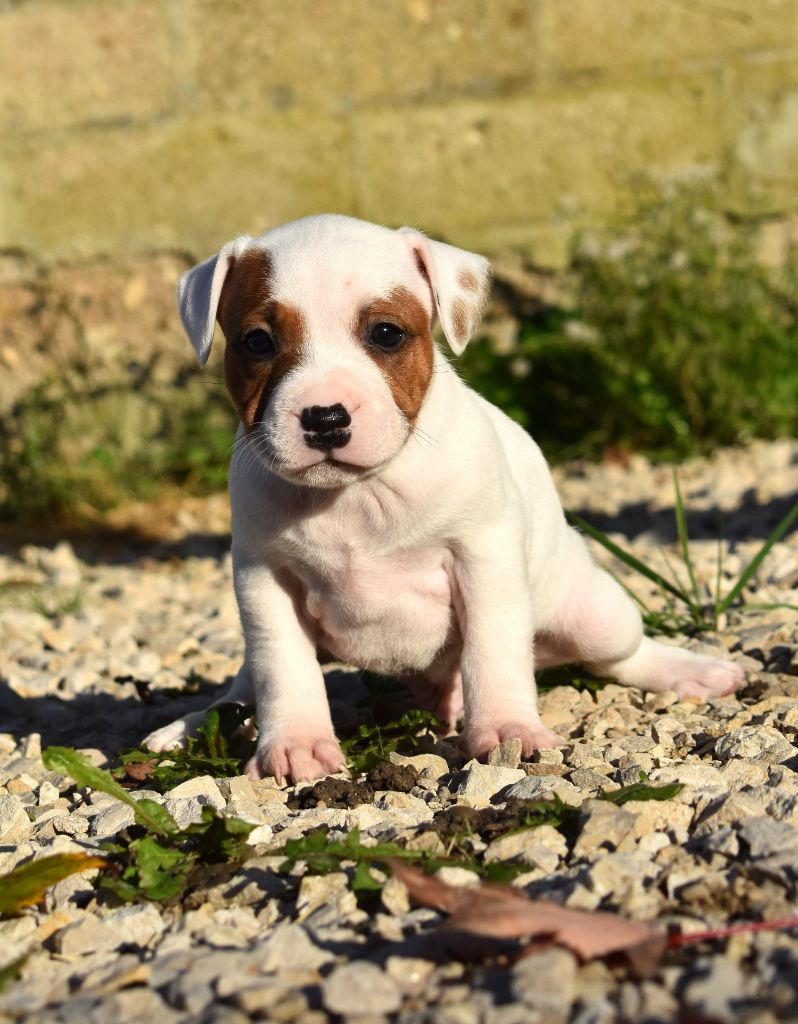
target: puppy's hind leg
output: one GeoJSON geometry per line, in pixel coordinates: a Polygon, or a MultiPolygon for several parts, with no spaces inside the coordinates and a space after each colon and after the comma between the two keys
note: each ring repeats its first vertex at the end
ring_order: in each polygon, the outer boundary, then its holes
{"type": "Polygon", "coordinates": [[[156,752],[172,749],[185,746],[188,738],[196,733],[207,712],[211,708],[230,703],[247,704],[255,703],[250,673],[242,666],[226,694],[212,703],[204,710],[190,713],[148,734],[143,741],[143,745],[156,752]]]}
{"type": "Polygon", "coordinates": [[[672,690],[684,697],[690,696],[706,699],[730,694],[744,682],[745,674],[741,667],[731,662],[698,654],[658,642],[644,636],[639,612],[630,598],[613,578],[584,557],[579,559],[566,597],[558,611],[550,628],[565,659],[581,662],[594,674],[615,677],[621,683],[655,691],[672,690]]]}

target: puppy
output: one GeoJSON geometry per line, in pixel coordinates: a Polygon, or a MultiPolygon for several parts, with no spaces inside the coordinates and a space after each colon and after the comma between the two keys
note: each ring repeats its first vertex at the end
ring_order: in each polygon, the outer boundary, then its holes
{"type": "MultiPolygon", "coordinates": [[[[490,282],[487,260],[405,228],[396,231],[338,215],[321,215],[286,224],[257,238],[239,237],[183,276],[178,287],[180,318],[202,366],[207,361],[217,319],[226,339],[224,378],[241,420],[230,468],[234,581],[245,641],[244,663],[225,701],[255,702],[258,727],[257,751],[246,769],[251,778],[310,780],[341,769],[345,762],[333,730],[317,649],[355,666],[405,678],[452,726],[463,716],[463,743],[470,754],[481,758],[503,739],[519,738],[524,755],[561,742],[542,722],[536,706],[534,668],[581,661],[594,673],[643,688],[708,699],[734,691],[744,677],[736,665],[666,646],[644,637],[639,612],[619,585],[592,562],[581,536],[567,524],[544,458],[526,431],[463,383],[431,338],[436,319],[453,354],[461,354],[480,321],[490,282]]],[[[180,744],[202,715],[188,716],[151,734],[145,742],[156,751],[180,744]]]]}

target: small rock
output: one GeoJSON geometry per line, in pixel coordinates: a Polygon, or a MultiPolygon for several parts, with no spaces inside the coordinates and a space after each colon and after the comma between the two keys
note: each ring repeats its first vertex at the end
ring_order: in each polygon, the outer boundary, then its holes
{"type": "Polygon", "coordinates": [[[314,944],[303,927],[298,924],[284,923],[277,926],[271,934],[260,946],[261,968],[266,973],[283,971],[288,963],[293,970],[314,972],[324,965],[335,959],[334,955],[314,944]]]}
{"type": "Polygon", "coordinates": [[[488,805],[493,797],[503,789],[527,778],[525,774],[521,769],[492,765],[487,765],[472,761],[465,768],[462,780],[455,790],[457,795],[472,806],[479,807],[488,805]]]}
{"type": "Polygon", "coordinates": [[[392,751],[388,756],[391,763],[415,768],[419,775],[437,779],[449,772],[449,768],[445,759],[441,756],[429,753],[411,756],[402,755],[392,751]]]}
{"type": "Polygon", "coordinates": [[[754,818],[749,818],[740,829],[740,836],[748,846],[752,860],[785,853],[793,853],[798,851],[798,829],[786,822],[774,820],[766,816],[762,816],[754,818]]]}
{"type": "Polygon", "coordinates": [[[128,827],[134,823],[135,817],[133,808],[120,802],[115,803],[103,809],[91,819],[91,836],[104,837],[114,835],[124,828],[128,827]]]}
{"type": "Polygon", "coordinates": [[[541,799],[554,795],[558,796],[562,801],[570,806],[580,806],[584,796],[573,783],[556,775],[547,775],[541,776],[529,775],[511,786],[504,795],[507,799],[514,798],[523,800],[532,799],[541,799]]]}
{"type": "Polygon", "coordinates": [[[520,765],[522,753],[522,744],[520,738],[514,738],[503,741],[489,752],[487,760],[488,764],[498,766],[512,768],[516,768],[520,765]]]}
{"type": "Polygon", "coordinates": [[[54,939],[56,950],[63,956],[71,958],[117,948],[120,942],[120,934],[103,921],[87,913],[85,916],[57,932],[54,939]]]}
{"type": "Polygon", "coordinates": [[[339,903],[343,897],[351,896],[352,910],[357,905],[354,895],[348,891],[348,879],[346,874],[342,872],[333,872],[325,875],[306,875],[301,880],[296,902],[297,920],[301,921],[320,907],[339,903]]]}
{"type": "Polygon", "coordinates": [[[383,905],[393,916],[400,916],[408,912],[410,908],[409,894],[405,885],[392,874],[383,885],[380,896],[383,905]]]}
{"type": "Polygon", "coordinates": [[[688,983],[684,991],[684,998],[687,1006],[700,1012],[703,1018],[725,1024],[736,1024],[741,1018],[741,1002],[745,999],[747,992],[746,979],[740,967],[726,959],[717,957],[710,962],[706,971],[702,976],[688,983]]]}
{"type": "Polygon", "coordinates": [[[610,850],[627,849],[634,834],[636,821],[635,816],[631,813],[606,801],[589,799],[582,806],[582,823],[579,835],[573,853],[578,857],[590,856],[601,850],[610,850]]]}
{"type": "Polygon", "coordinates": [[[567,845],[563,836],[550,826],[542,826],[538,828],[500,837],[491,842],[484,855],[485,862],[517,860],[548,873],[555,871],[561,858],[567,854],[567,845]],[[560,839],[556,849],[541,840],[539,833],[544,829],[549,829],[560,839]]]}
{"type": "Polygon", "coordinates": [[[234,777],[218,780],[216,783],[223,797],[227,800],[236,798],[246,802],[257,802],[255,790],[252,780],[245,776],[236,776],[234,777]]]}
{"type": "Polygon", "coordinates": [[[546,1016],[550,1015],[557,1019],[566,1019],[576,994],[577,964],[575,957],[567,950],[555,947],[551,947],[530,956],[525,956],[513,966],[511,983],[513,995],[527,1006],[546,1016]]]}
{"type": "Polygon", "coordinates": [[[130,944],[145,947],[162,934],[166,926],[165,922],[156,907],[151,904],[142,904],[133,906],[126,906],[113,910],[103,918],[103,923],[113,929],[119,940],[119,944],[130,944]]]}
{"type": "Polygon", "coordinates": [[[760,725],[754,726],[743,726],[718,739],[715,746],[715,756],[720,760],[725,761],[734,757],[751,759],[763,764],[773,764],[782,763],[797,755],[798,751],[776,728],[760,725]]]}
{"type": "Polygon", "coordinates": [[[476,872],[464,868],[453,866],[445,866],[435,872],[435,876],[448,885],[459,887],[476,887],[480,885],[480,879],[476,872]]]}
{"type": "Polygon", "coordinates": [[[164,806],[174,817],[179,827],[183,828],[193,823],[201,821],[203,807],[210,806],[219,812],[225,808],[226,803],[215,780],[209,776],[200,776],[188,780],[169,791],[164,800],[164,806]]]}
{"type": "Polygon", "coordinates": [[[385,966],[386,973],[394,980],[403,992],[410,994],[416,994],[423,990],[434,969],[434,964],[430,961],[418,958],[394,955],[387,958],[385,966]]]}
{"type": "Polygon", "coordinates": [[[420,823],[431,820],[434,813],[424,800],[408,793],[399,793],[388,791],[375,793],[374,804],[381,809],[398,811],[411,817],[415,822],[420,823]]]}
{"type": "Polygon", "coordinates": [[[28,838],[32,834],[33,825],[20,798],[12,794],[0,796],[0,843],[7,845],[18,843],[28,838]]]}
{"type": "Polygon", "coordinates": [[[335,968],[322,984],[322,1001],[328,1011],[345,1017],[382,1015],[397,1012],[401,1005],[401,994],[396,982],[376,965],[366,961],[355,961],[335,968]]]}

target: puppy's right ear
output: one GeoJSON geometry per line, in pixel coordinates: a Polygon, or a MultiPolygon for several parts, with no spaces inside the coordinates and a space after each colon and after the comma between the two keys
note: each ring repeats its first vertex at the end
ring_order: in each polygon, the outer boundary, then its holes
{"type": "Polygon", "coordinates": [[[252,240],[250,236],[241,236],[224,245],[218,254],[204,261],[182,275],[177,286],[178,306],[183,327],[196,353],[200,365],[205,367],[210,353],[215,325],[216,313],[224,281],[234,259],[241,254],[252,240]]]}

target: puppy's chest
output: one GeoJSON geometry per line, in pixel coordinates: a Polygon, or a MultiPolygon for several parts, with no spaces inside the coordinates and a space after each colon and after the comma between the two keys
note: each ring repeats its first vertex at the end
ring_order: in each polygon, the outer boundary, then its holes
{"type": "Polygon", "coordinates": [[[345,544],[305,547],[302,557],[290,559],[289,569],[301,582],[304,593],[304,610],[312,618],[324,623],[354,626],[387,616],[409,602],[449,606],[451,599],[448,553],[441,547],[415,547],[407,549],[382,550],[364,541],[353,540],[345,544]]]}
{"type": "Polygon", "coordinates": [[[336,656],[364,666],[387,669],[424,667],[447,639],[452,621],[451,557],[443,544],[421,543],[406,546],[381,544],[378,538],[358,535],[343,521],[331,532],[300,531],[291,538],[286,568],[293,580],[300,612],[316,629],[318,641],[336,656]]]}

